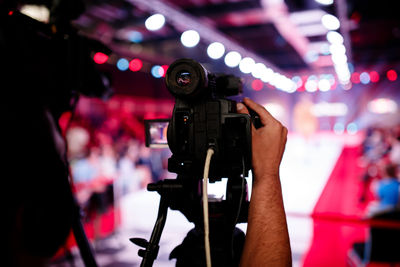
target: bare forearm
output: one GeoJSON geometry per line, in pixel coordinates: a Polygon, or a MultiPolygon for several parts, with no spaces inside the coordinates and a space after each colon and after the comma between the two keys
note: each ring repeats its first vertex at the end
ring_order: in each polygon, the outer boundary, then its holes
{"type": "Polygon", "coordinates": [[[252,196],[250,204],[248,223],[248,228],[245,245],[241,261],[241,266],[291,266],[291,252],[285,213],[284,210],[280,183],[278,175],[265,175],[262,177],[257,177],[257,181],[253,186],[252,196]]]}
{"type": "Polygon", "coordinates": [[[255,111],[260,117],[262,127],[258,128],[252,127],[252,159],[254,179],[253,188],[249,211],[247,234],[241,261],[241,267],[256,266],[265,266],[282,267],[291,266],[291,252],[286,220],[279,177],[279,168],[285,148],[288,130],[278,121],[262,106],[245,97],[244,102],[246,107],[242,104],[238,105],[238,112],[249,114],[247,107],[255,111]]]}

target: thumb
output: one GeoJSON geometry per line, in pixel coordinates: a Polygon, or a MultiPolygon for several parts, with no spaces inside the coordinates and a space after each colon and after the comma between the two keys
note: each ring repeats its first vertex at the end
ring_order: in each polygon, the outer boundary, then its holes
{"type": "MultiPolygon", "coordinates": [[[[242,103],[239,102],[236,104],[237,108],[237,112],[240,114],[245,114],[250,115],[249,111],[246,106],[242,103]]],[[[256,128],[255,128],[253,123],[251,123],[252,132],[256,131],[256,128]]]]}
{"type": "Polygon", "coordinates": [[[249,112],[246,106],[242,103],[239,102],[236,104],[237,108],[237,112],[243,114],[249,114],[249,112]]]}

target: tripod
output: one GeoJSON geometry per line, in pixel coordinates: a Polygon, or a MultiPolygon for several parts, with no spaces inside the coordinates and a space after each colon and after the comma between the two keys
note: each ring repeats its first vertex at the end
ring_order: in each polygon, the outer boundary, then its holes
{"type": "MultiPolygon", "coordinates": [[[[195,224],[195,228],[188,233],[182,244],[175,248],[170,255],[170,259],[175,257],[177,260],[176,266],[206,266],[204,248],[201,191],[201,181],[187,176],[178,175],[177,179],[166,179],[153,184],[148,184],[148,191],[157,191],[161,196],[157,219],[149,241],[139,238],[131,238],[130,240],[137,245],[144,248],[139,250],[138,254],[143,258],[141,267],[147,267],[152,265],[157,256],[159,247],[159,243],[166,220],[168,208],[182,212],[187,219],[195,224]]],[[[238,266],[244,243],[245,235],[242,231],[235,227],[236,223],[247,222],[248,207],[249,203],[247,199],[247,184],[245,178],[238,176],[228,178],[226,193],[226,200],[209,203],[210,216],[210,242],[212,262],[213,266],[238,266]]]]}

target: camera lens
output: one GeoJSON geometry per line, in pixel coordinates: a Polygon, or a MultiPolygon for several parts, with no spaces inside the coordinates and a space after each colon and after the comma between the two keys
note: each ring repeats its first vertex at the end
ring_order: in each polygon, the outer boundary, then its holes
{"type": "Polygon", "coordinates": [[[179,86],[184,87],[185,87],[191,84],[191,73],[187,71],[180,71],[182,72],[178,72],[176,76],[176,81],[179,86]]]}
{"type": "Polygon", "coordinates": [[[173,96],[183,99],[193,101],[198,99],[198,96],[207,92],[208,78],[208,73],[206,69],[199,63],[191,59],[179,59],[172,63],[168,69],[166,75],[166,82],[167,88],[173,96]]]}

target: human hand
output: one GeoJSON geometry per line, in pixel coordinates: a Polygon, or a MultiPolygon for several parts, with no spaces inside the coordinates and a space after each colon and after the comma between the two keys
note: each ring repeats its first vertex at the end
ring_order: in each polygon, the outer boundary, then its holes
{"type": "Polygon", "coordinates": [[[258,183],[262,176],[266,175],[273,176],[279,176],[279,169],[286,143],[288,130],[265,109],[264,107],[248,98],[244,98],[243,103],[237,103],[237,109],[238,113],[249,114],[249,108],[256,112],[259,116],[261,121],[262,127],[256,129],[252,124],[252,160],[255,179],[253,183],[258,183]]]}
{"type": "Polygon", "coordinates": [[[259,115],[262,126],[256,129],[252,124],[252,153],[253,175],[253,185],[248,217],[248,224],[245,243],[241,259],[240,266],[292,266],[290,243],[283,202],[282,193],[279,176],[279,168],[285,148],[288,130],[278,121],[262,106],[247,98],[242,103],[238,103],[237,108],[238,112],[244,114],[249,114],[249,108],[259,115]]]}

